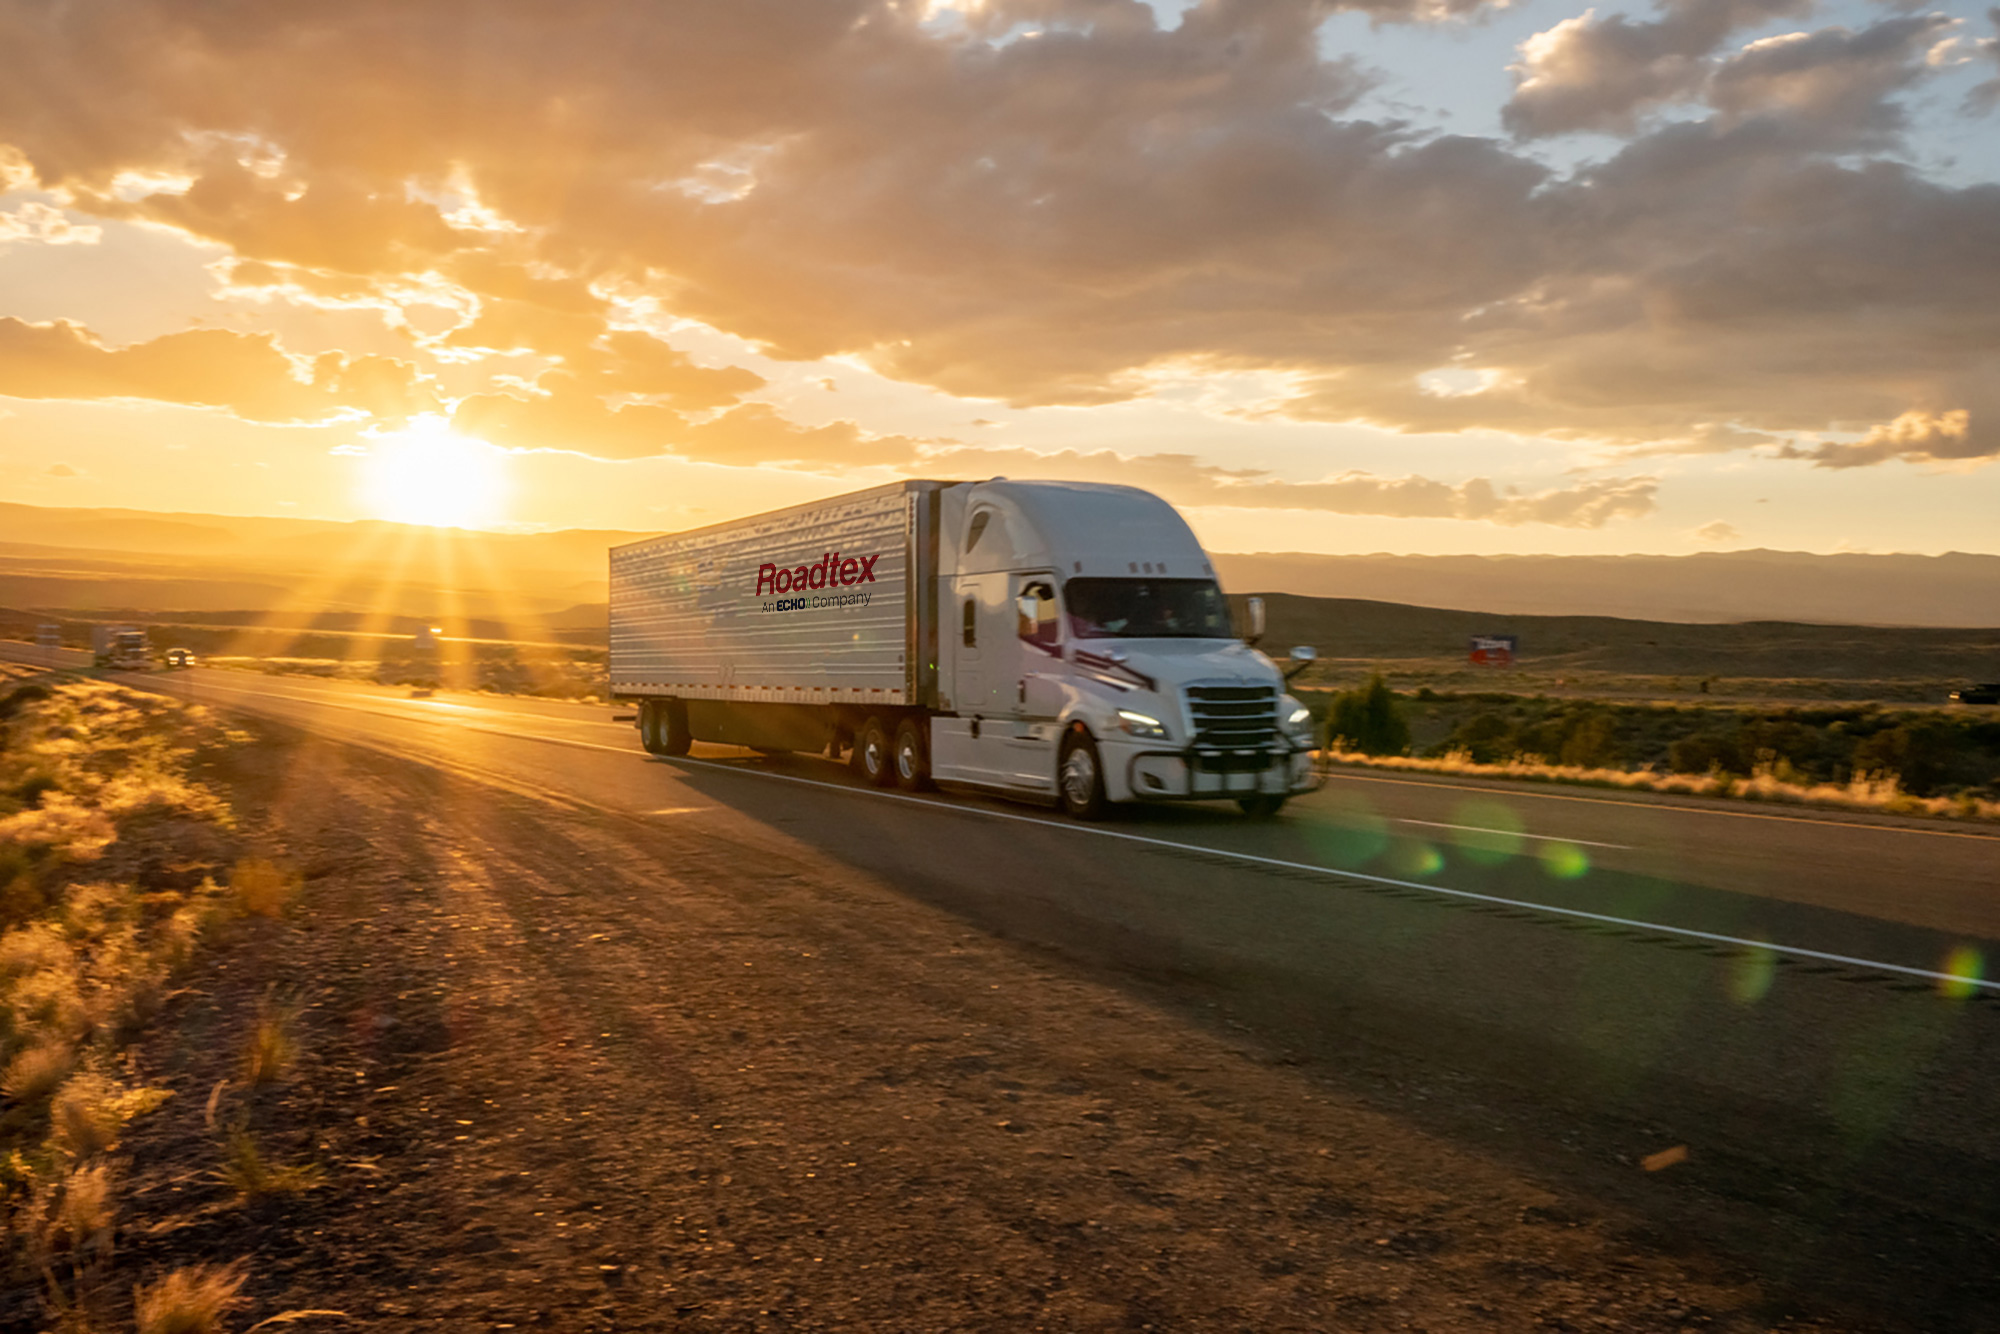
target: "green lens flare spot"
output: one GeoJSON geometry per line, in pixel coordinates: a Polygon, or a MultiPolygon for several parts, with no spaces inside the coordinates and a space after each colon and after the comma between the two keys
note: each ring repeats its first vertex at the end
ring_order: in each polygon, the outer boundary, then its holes
{"type": "Polygon", "coordinates": [[[1336,801],[1324,822],[1316,821],[1308,827],[1308,837],[1320,859],[1326,864],[1345,867],[1359,867],[1383,855],[1391,843],[1387,822],[1364,797],[1343,794],[1336,801]]]}
{"type": "Polygon", "coordinates": [[[1462,803],[1454,809],[1450,840],[1462,850],[1469,861],[1482,866],[1496,866],[1522,853],[1524,822],[1511,808],[1493,801],[1474,800],[1462,803]]]}
{"type": "Polygon", "coordinates": [[[1584,849],[1572,843],[1558,841],[1546,843],[1537,855],[1545,871],[1555,878],[1565,880],[1577,879],[1587,874],[1590,869],[1590,860],[1584,849]]]}
{"type": "Polygon", "coordinates": [[[1738,955],[1731,962],[1728,990],[1732,1000],[1741,1005],[1755,1004],[1769,992],[1777,973],[1777,955],[1769,950],[1752,948],[1738,955]]]}
{"type": "Polygon", "coordinates": [[[1981,990],[1984,962],[1982,952],[1970,946],[1961,945],[1951,950],[1947,955],[1940,971],[1948,976],[1939,981],[1938,989],[1943,996],[1953,999],[1969,999],[1981,990]]]}
{"type": "Polygon", "coordinates": [[[1444,858],[1439,849],[1425,842],[1414,840],[1399,840],[1390,849],[1388,859],[1391,866],[1400,876],[1426,877],[1436,874],[1444,868],[1444,858]]]}

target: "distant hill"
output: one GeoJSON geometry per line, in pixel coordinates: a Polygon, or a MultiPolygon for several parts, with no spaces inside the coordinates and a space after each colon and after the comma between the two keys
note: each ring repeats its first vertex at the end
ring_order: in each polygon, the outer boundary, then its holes
{"type": "Polygon", "coordinates": [[[1582,616],[1541,616],[1437,609],[1363,600],[1266,594],[1267,632],[1263,647],[1280,657],[1294,644],[1312,645],[1327,662],[1351,661],[1463,663],[1473,635],[1510,634],[1518,637],[1521,666],[1537,672],[1620,673],[1648,676],[1795,678],[1854,681],[1930,677],[1949,680],[2000,680],[2000,625],[1984,628],[1878,627],[1781,622],[1693,623],[1582,616]]]}
{"type": "Polygon", "coordinates": [[[1495,614],[1623,617],[1672,622],[1782,621],[1856,625],[2000,626],[2000,556],[1956,553],[1939,556],[1818,554],[1753,550],[1683,556],[1458,556],[1266,554],[1217,554],[1215,564],[1227,590],[1372,600],[1437,608],[1482,607],[1495,614]]]}
{"type": "MultiPolygon", "coordinates": [[[[602,621],[608,547],[646,535],[610,529],[513,534],[389,524],[0,504],[0,605],[66,610],[331,611],[430,618],[452,616],[515,622],[545,620],[579,629],[602,621]]],[[[1666,622],[1786,621],[1853,625],[2000,626],[2000,555],[1821,555],[1758,550],[1681,556],[1472,556],[1217,554],[1214,561],[1228,590],[1368,600],[1429,608],[1482,607],[1494,615],[1607,616],[1666,622]]]]}

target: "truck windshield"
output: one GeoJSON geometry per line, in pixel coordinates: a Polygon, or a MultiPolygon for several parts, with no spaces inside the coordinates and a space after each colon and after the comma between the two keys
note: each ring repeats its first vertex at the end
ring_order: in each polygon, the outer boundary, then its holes
{"type": "Polygon", "coordinates": [[[1071,637],[1082,639],[1170,637],[1179,638],[1231,638],[1232,630],[1226,603],[1215,582],[1205,579],[1139,578],[1079,578],[1066,581],[1065,596],[1071,637]]]}

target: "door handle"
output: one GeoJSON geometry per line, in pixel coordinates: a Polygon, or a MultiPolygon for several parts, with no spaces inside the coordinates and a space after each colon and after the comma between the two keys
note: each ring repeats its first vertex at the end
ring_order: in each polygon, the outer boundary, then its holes
{"type": "Polygon", "coordinates": [[[1017,683],[1017,702],[1021,703],[1025,703],[1025,677],[1017,683]]]}

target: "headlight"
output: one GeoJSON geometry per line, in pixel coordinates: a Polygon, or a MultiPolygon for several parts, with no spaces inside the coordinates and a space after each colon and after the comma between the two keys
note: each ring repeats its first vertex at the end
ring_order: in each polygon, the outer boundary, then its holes
{"type": "Polygon", "coordinates": [[[1117,714],[1120,728],[1127,733],[1136,737],[1155,739],[1166,739],[1169,735],[1167,728],[1159,719],[1135,711],[1119,710],[1117,714]]]}
{"type": "Polygon", "coordinates": [[[1310,710],[1294,698],[1286,695],[1285,700],[1291,707],[1286,719],[1286,729],[1296,737],[1308,737],[1312,730],[1312,715],[1310,710]]]}

